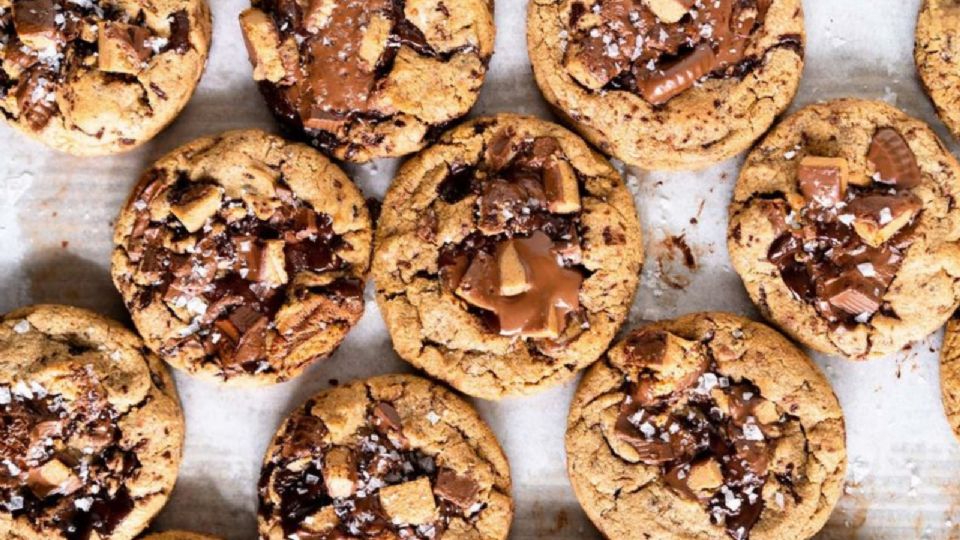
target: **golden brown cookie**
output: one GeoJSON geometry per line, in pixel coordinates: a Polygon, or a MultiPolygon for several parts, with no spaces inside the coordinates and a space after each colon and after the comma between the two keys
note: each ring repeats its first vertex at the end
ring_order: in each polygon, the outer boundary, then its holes
{"type": "Polygon", "coordinates": [[[144,537],[140,540],[221,540],[217,537],[209,535],[183,531],[167,531],[169,532],[155,533],[144,537]]]}
{"type": "Polygon", "coordinates": [[[944,409],[949,423],[956,437],[960,440],[960,319],[956,314],[947,323],[940,358],[940,373],[941,393],[944,409]]]}
{"type": "Polygon", "coordinates": [[[253,74],[271,110],[284,128],[339,159],[361,163],[377,158],[402,156],[424,148],[447,124],[465,115],[476,102],[494,46],[493,0],[407,0],[403,3],[392,0],[253,0],[253,7],[240,15],[240,23],[254,70],[253,74]]]}
{"type": "Polygon", "coordinates": [[[953,0],[924,0],[918,19],[914,54],[920,80],[942,119],[955,136],[960,137],[960,57],[960,4],[953,0]]]}
{"type": "Polygon", "coordinates": [[[575,395],[570,412],[566,442],[569,474],[579,502],[608,539],[702,539],[803,540],[822,529],[841,493],[846,467],[845,430],[841,408],[827,380],[809,358],[773,329],[740,317],[719,312],[690,315],[637,328],[611,349],[605,359],[589,369],[575,395]]]}
{"type": "Polygon", "coordinates": [[[20,309],[3,316],[0,326],[0,537],[12,540],[35,540],[97,538],[108,540],[131,540],[144,530],[169,498],[180,464],[184,435],[184,424],[174,383],[163,363],[145,348],[141,340],[120,324],[88,311],[67,306],[41,305],[20,309]]]}
{"type": "Polygon", "coordinates": [[[178,115],[193,94],[205,66],[211,39],[211,18],[205,0],[0,0],[0,112],[13,127],[58,150],[81,156],[111,154],[130,150],[152,139],[178,115]]]}
{"type": "Polygon", "coordinates": [[[546,99],[566,121],[602,151],[632,165],[649,169],[698,169],[733,156],[748,148],[791,102],[797,90],[803,66],[804,30],[801,0],[649,0],[530,0],[528,9],[527,40],[536,80],[546,99]]]}
{"type": "Polygon", "coordinates": [[[855,359],[875,358],[892,353],[938,329],[960,304],[960,209],[953,203],[960,194],[960,166],[929,127],[885,103],[856,100],[841,100],[807,107],[779,124],[749,156],[741,171],[730,212],[728,243],[733,265],[764,316],[799,341],[816,350],[855,359]]]}
{"type": "Polygon", "coordinates": [[[643,257],[641,235],[633,200],[617,172],[584,142],[559,126],[529,117],[503,115],[475,120],[445,134],[439,142],[404,164],[385,198],[377,232],[373,271],[379,305],[399,356],[469,395],[491,399],[534,392],[568,379],[601,356],[621,325],[632,302],[643,257]]]}
{"type": "Polygon", "coordinates": [[[242,384],[271,384],[297,376],[312,360],[330,355],[364,312],[363,287],[369,263],[372,234],[370,218],[361,193],[345,174],[317,151],[259,131],[236,131],[196,140],[163,157],[144,174],[121,213],[115,230],[112,275],[147,346],[180,370],[217,381],[242,384]]]}
{"type": "Polygon", "coordinates": [[[510,474],[507,460],[490,429],[467,403],[442,387],[420,378],[406,375],[390,375],[354,382],[323,392],[303,404],[281,426],[268,448],[261,474],[259,497],[259,534],[265,540],[292,538],[339,538],[346,535],[375,538],[506,540],[513,515],[510,474]]]}

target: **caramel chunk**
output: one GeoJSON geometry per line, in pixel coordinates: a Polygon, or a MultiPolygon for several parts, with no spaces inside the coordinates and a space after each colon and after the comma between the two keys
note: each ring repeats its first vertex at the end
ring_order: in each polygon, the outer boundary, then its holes
{"type": "Polygon", "coordinates": [[[36,50],[45,50],[56,46],[59,39],[59,35],[56,24],[56,12],[53,0],[19,0],[13,4],[13,20],[15,29],[20,40],[29,47],[36,50]]]}
{"type": "Polygon", "coordinates": [[[431,485],[429,479],[424,477],[397,485],[383,487],[379,493],[380,502],[384,510],[394,523],[398,524],[421,525],[433,522],[437,516],[437,509],[431,485]]]}
{"type": "Polygon", "coordinates": [[[850,204],[848,209],[854,216],[853,226],[858,235],[870,246],[877,247],[883,244],[913,220],[922,207],[921,201],[915,196],[909,193],[893,195],[870,195],[856,198],[850,204]]]}
{"type": "Polygon", "coordinates": [[[41,466],[30,470],[27,481],[31,490],[40,498],[57,495],[65,496],[73,493],[82,487],[82,481],[70,468],[57,459],[53,459],[41,466]]]}
{"type": "Polygon", "coordinates": [[[574,170],[568,161],[558,159],[551,159],[547,165],[543,173],[544,186],[549,210],[554,213],[563,214],[579,212],[581,208],[578,179],[574,170]]]}
{"type": "Polygon", "coordinates": [[[357,480],[356,461],[354,454],[349,449],[342,447],[335,447],[325,454],[323,462],[323,479],[329,495],[334,498],[349,498],[355,493],[357,480]]]}
{"type": "Polygon", "coordinates": [[[147,29],[136,26],[110,21],[102,21],[98,23],[99,31],[98,45],[99,53],[98,66],[101,71],[112,73],[137,74],[143,70],[152,53],[152,49],[145,43],[150,37],[150,33],[147,29]]]}
{"type": "Polygon", "coordinates": [[[687,13],[694,4],[694,0],[644,0],[651,11],[664,23],[672,24],[677,22],[687,13]]]}
{"type": "Polygon", "coordinates": [[[513,296],[521,294],[530,289],[531,285],[529,277],[527,273],[527,269],[520,257],[513,243],[508,243],[499,258],[500,295],[505,296],[513,296]]]}
{"type": "Polygon", "coordinates": [[[713,490],[722,486],[724,481],[722,471],[718,462],[711,457],[702,461],[692,464],[687,481],[689,488],[695,491],[713,490]]]}
{"type": "Polygon", "coordinates": [[[381,56],[387,47],[393,22],[384,15],[378,15],[372,17],[364,33],[360,43],[359,58],[366,66],[369,71],[375,69],[381,56]]]}
{"type": "Polygon", "coordinates": [[[881,128],[874,135],[868,151],[867,160],[875,172],[875,179],[882,183],[889,184],[901,189],[911,189],[921,184],[922,176],[915,155],[902,135],[896,130],[892,128],[881,128]]]}
{"type": "Polygon", "coordinates": [[[848,162],[843,158],[838,158],[807,156],[801,160],[797,170],[797,176],[800,190],[807,201],[815,202],[823,207],[832,207],[842,200],[846,194],[848,173],[848,162]]]}
{"type": "Polygon", "coordinates": [[[274,23],[267,14],[257,8],[250,8],[241,13],[240,20],[241,28],[250,61],[254,68],[254,79],[258,81],[264,80],[276,83],[285,78],[286,74],[280,48],[280,36],[274,23]]]}
{"type": "Polygon", "coordinates": [[[471,478],[459,475],[453,471],[448,469],[441,469],[438,474],[434,491],[437,495],[464,510],[468,509],[476,503],[480,490],[479,484],[471,478]]]}
{"type": "Polygon", "coordinates": [[[708,44],[701,44],[693,52],[638,83],[638,89],[642,97],[652,105],[661,105],[692,87],[697,81],[717,68],[718,62],[712,47],[708,44]]]}
{"type": "Polygon", "coordinates": [[[212,185],[197,185],[187,191],[177,204],[171,204],[171,212],[184,226],[191,234],[201,229],[209,218],[213,217],[220,208],[222,199],[222,189],[212,185]]]}

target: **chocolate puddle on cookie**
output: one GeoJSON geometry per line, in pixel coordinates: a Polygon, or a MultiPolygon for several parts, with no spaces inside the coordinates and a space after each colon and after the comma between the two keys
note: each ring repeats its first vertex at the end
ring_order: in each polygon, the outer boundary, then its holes
{"type": "Polygon", "coordinates": [[[793,487],[802,473],[790,466],[780,467],[778,446],[796,443],[796,436],[803,437],[799,421],[763,397],[758,388],[747,380],[735,381],[720,374],[707,343],[690,341],[664,331],[641,332],[628,338],[625,350],[627,375],[622,390],[626,395],[614,428],[615,436],[633,449],[642,463],[659,467],[664,484],[680,496],[698,502],[707,510],[713,523],[724,526],[729,536],[735,540],[746,540],[764,511],[767,483],[775,483],[777,488],[773,500],[783,510],[788,495],[796,499],[793,487]]]}
{"type": "Polygon", "coordinates": [[[127,245],[127,255],[137,266],[140,291],[132,304],[140,310],[159,302],[178,319],[190,322],[186,332],[162,345],[167,352],[187,349],[198,353],[204,363],[215,365],[226,379],[237,373],[271,373],[277,371],[267,358],[281,357],[337,320],[355,321],[362,312],[362,282],[348,274],[349,265],[337,254],[351,247],[333,231],[331,216],[316,212],[280,179],[273,202],[249,205],[242,199],[230,199],[221,187],[212,182],[193,181],[184,174],[155,170],[149,172],[132,204],[137,217],[127,245]],[[161,221],[154,220],[150,206],[160,198],[172,209],[161,221]],[[284,310],[289,303],[297,303],[300,309],[284,310]]]}
{"type": "Polygon", "coordinates": [[[846,326],[868,323],[877,312],[890,317],[898,316],[883,298],[894,279],[912,243],[923,204],[910,190],[920,184],[922,177],[915,156],[901,135],[893,128],[881,128],[875,133],[866,158],[872,169],[872,176],[852,174],[845,159],[807,155],[797,165],[797,180],[802,199],[760,201],[779,235],[769,248],[768,258],[777,268],[785,283],[797,298],[809,303],[831,324],[846,326]]]}
{"type": "MultiPolygon", "coordinates": [[[[442,287],[462,300],[469,311],[480,317],[491,331],[503,335],[543,340],[543,348],[573,338],[584,330],[585,320],[579,301],[579,292],[587,271],[581,264],[580,221],[582,183],[577,172],[566,159],[556,139],[551,137],[521,138],[506,128],[496,133],[486,148],[484,162],[476,167],[454,166],[438,187],[439,200],[451,206],[471,196],[476,196],[476,230],[459,243],[441,246],[438,262],[442,287]]],[[[421,219],[417,233],[429,241],[434,235],[438,221],[432,207],[421,219]]]]}
{"type": "Polygon", "coordinates": [[[94,0],[79,2],[64,0],[17,0],[10,9],[0,8],[0,91],[0,99],[13,95],[16,107],[2,106],[3,113],[9,118],[23,120],[33,131],[42,131],[59,109],[56,99],[61,85],[78,77],[80,72],[98,70],[107,76],[134,78],[150,65],[153,58],[168,51],[184,54],[189,48],[190,19],[184,10],[170,16],[170,35],[161,35],[146,26],[143,9],[133,13],[111,3],[94,0]]]}
{"type": "MultiPolygon", "coordinates": [[[[673,0],[657,2],[642,2],[638,0],[576,0],[572,5],[568,25],[570,38],[563,63],[572,78],[591,91],[624,90],[637,94],[653,106],[661,106],[706,78],[743,78],[761,64],[762,59],[746,54],[752,41],[762,27],[772,0],[673,0]]],[[[800,36],[784,36],[774,47],[800,48],[800,36]]]]}
{"type": "Polygon", "coordinates": [[[314,404],[311,400],[296,417],[289,422],[285,433],[280,436],[282,443],[263,470],[259,485],[259,513],[265,520],[278,519],[285,538],[294,536],[302,540],[357,537],[383,537],[411,539],[435,539],[443,537],[451,519],[457,517],[473,523],[485,506],[479,502],[479,487],[475,481],[438,466],[434,457],[412,448],[403,433],[403,424],[399,414],[389,402],[374,402],[366,412],[366,426],[359,430],[355,447],[333,446],[324,442],[327,431],[322,421],[309,413],[314,404]]]}
{"type": "MultiPolygon", "coordinates": [[[[418,27],[405,17],[405,0],[346,0],[333,5],[312,1],[306,6],[291,0],[264,0],[256,6],[262,11],[249,12],[240,17],[250,58],[255,67],[262,65],[267,55],[280,57],[279,69],[260,78],[259,87],[272,112],[290,134],[305,138],[315,146],[329,153],[346,145],[348,157],[357,151],[353,147],[358,143],[346,141],[348,133],[355,124],[402,123],[391,110],[378,104],[378,96],[403,48],[417,55],[447,62],[457,54],[476,50],[474,46],[464,46],[442,51],[435,50],[418,27]]],[[[440,123],[428,128],[428,136],[434,136],[440,123]]],[[[378,139],[364,142],[376,145],[378,139]]]]}
{"type": "Polygon", "coordinates": [[[0,384],[0,508],[14,517],[25,516],[35,527],[57,529],[69,540],[86,540],[95,534],[99,537],[109,536],[134,508],[134,500],[124,484],[138,473],[141,466],[134,451],[119,446],[121,435],[117,426],[121,418],[107,402],[101,390],[91,379],[87,372],[80,370],[72,376],[79,386],[76,400],[69,401],[59,395],[49,395],[40,385],[19,383],[13,387],[0,384]]]}

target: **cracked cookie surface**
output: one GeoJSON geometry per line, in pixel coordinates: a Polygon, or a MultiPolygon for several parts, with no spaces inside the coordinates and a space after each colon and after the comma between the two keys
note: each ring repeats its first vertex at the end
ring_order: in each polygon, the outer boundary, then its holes
{"type": "Polygon", "coordinates": [[[576,495],[590,518],[609,539],[800,539],[812,537],[826,522],[841,493],[846,465],[844,423],[839,404],[827,380],[809,358],[773,329],[740,317],[721,313],[703,313],[650,324],[634,330],[610,350],[606,357],[588,370],[575,395],[570,411],[566,441],[568,470],[576,495]]]}
{"type": "Polygon", "coordinates": [[[804,31],[802,7],[799,0],[716,1],[694,0],[530,0],[528,9],[527,40],[535,76],[544,97],[566,121],[604,152],[634,166],[658,170],[698,169],[739,154],[761,136],[792,100],[798,88],[803,66],[804,31]]]}
{"type": "Polygon", "coordinates": [[[242,384],[270,384],[293,378],[314,360],[331,354],[364,312],[363,287],[369,264],[372,235],[370,217],[361,193],[344,173],[314,149],[254,130],[229,132],[191,142],[156,162],[142,177],[119,216],[115,231],[112,276],[146,344],[172,365],[191,374],[223,382],[242,384]]]}
{"type": "Polygon", "coordinates": [[[378,538],[506,540],[513,514],[509,465],[492,432],[467,403],[446,389],[421,378],[404,375],[388,375],[350,383],[322,392],[295,410],[281,426],[266,452],[259,489],[259,531],[262,539],[277,540],[298,536],[302,538],[340,538],[347,534],[378,538]]]}
{"type": "Polygon", "coordinates": [[[841,100],[807,107],[782,122],[749,155],[741,171],[730,211],[728,243],[733,265],[761,314],[799,341],[816,350],[853,359],[867,359],[891,354],[938,329],[960,304],[960,212],[955,203],[960,190],[960,167],[929,126],[884,103],[856,100],[841,100]]]}
{"type": "Polygon", "coordinates": [[[489,399],[538,391],[566,380],[601,356],[625,318],[635,292],[643,256],[641,233],[633,199],[615,169],[577,137],[559,126],[529,117],[503,115],[475,120],[445,134],[439,142],[404,164],[385,197],[377,231],[373,271],[379,305],[400,357],[468,394],[489,399]]]}
{"type": "Polygon", "coordinates": [[[954,0],[924,0],[918,18],[914,56],[921,82],[936,108],[940,117],[956,137],[960,138],[960,76],[957,75],[960,70],[960,6],[954,0]]]}
{"type": "Polygon", "coordinates": [[[376,158],[405,156],[426,146],[445,126],[467,114],[478,98],[494,46],[493,0],[254,0],[252,8],[241,14],[240,20],[257,83],[272,112],[286,129],[338,159],[362,163],[376,158]]]}
{"type": "Polygon", "coordinates": [[[180,463],[184,436],[183,418],[173,381],[163,363],[143,346],[142,341],[120,324],[85,310],[64,306],[42,305],[23,308],[5,315],[0,323],[0,478],[0,535],[10,540],[23,540],[95,538],[129,540],[137,536],[164,505],[173,489],[180,463]]]}
{"type": "Polygon", "coordinates": [[[0,111],[10,125],[53,148],[76,155],[106,155],[130,150],[152,139],[178,115],[192,95],[204,69],[211,41],[211,18],[205,0],[0,0],[0,111]]]}

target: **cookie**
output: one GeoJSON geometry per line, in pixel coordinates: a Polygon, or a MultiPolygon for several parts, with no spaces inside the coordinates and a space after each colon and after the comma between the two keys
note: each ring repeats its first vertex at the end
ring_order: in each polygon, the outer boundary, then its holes
{"type": "Polygon", "coordinates": [[[736,539],[769,540],[810,538],[824,526],[841,493],[846,467],[845,430],[841,408],[827,380],[809,358],[773,329],[740,317],[721,313],[703,313],[639,327],[614,346],[603,360],[589,369],[576,392],[569,415],[566,442],[568,472],[577,497],[589,517],[607,538],[622,540],[641,539],[736,539]]]}
{"type": "Polygon", "coordinates": [[[294,411],[282,424],[266,452],[259,489],[259,532],[262,539],[356,537],[394,539],[457,539],[506,540],[513,515],[510,474],[507,460],[490,429],[467,403],[442,387],[420,378],[406,375],[388,375],[351,383],[322,392],[294,411]]]}
{"type": "Polygon", "coordinates": [[[219,538],[210,535],[181,531],[171,531],[152,534],[145,537],[141,540],[219,540],[219,538]]]}
{"type": "Polygon", "coordinates": [[[420,150],[448,124],[466,114],[476,102],[494,46],[493,0],[408,0],[400,3],[394,0],[253,0],[253,7],[240,15],[240,22],[253,68],[253,75],[271,111],[285,129],[339,159],[355,162],[406,155],[420,150]]]}
{"type": "Polygon", "coordinates": [[[176,118],[193,94],[205,66],[211,39],[211,17],[205,0],[0,0],[0,112],[13,127],[57,150],[80,156],[106,155],[127,151],[146,143],[176,118]]]}
{"type": "Polygon", "coordinates": [[[604,152],[634,166],[660,170],[699,169],[741,153],[762,135],[793,99],[801,77],[805,36],[801,0],[652,0],[644,2],[629,0],[530,0],[528,8],[527,41],[536,80],[545,98],[568,123],[604,152]]]}
{"type": "Polygon", "coordinates": [[[940,355],[940,373],[941,395],[947,419],[956,437],[960,440],[960,318],[956,314],[947,323],[940,355]]]}
{"type": "Polygon", "coordinates": [[[312,148],[257,131],[236,131],[196,140],[161,158],[143,175],[120,214],[115,231],[112,276],[146,345],[174,366],[193,375],[234,384],[271,384],[293,378],[315,359],[331,355],[364,312],[363,285],[369,265],[372,232],[369,214],[360,191],[339,168],[312,148]]]}
{"type": "Polygon", "coordinates": [[[184,437],[184,424],[174,383],[162,362],[144,347],[142,341],[120,324],[88,311],[67,306],[41,305],[16,310],[0,319],[0,465],[0,537],[16,540],[37,540],[98,538],[106,540],[131,540],[143,531],[169,498],[179,469],[184,437]]]}
{"type": "Polygon", "coordinates": [[[385,198],[376,236],[373,273],[379,307],[400,357],[469,395],[490,399],[531,393],[566,380],[601,356],[625,318],[634,295],[643,258],[641,233],[632,197],[617,172],[580,139],[558,126],[530,117],[502,115],[474,120],[445,134],[438,143],[413,158],[400,169],[385,198]]]}
{"type": "Polygon", "coordinates": [[[924,88],[934,104],[941,118],[956,137],[960,138],[960,77],[956,74],[960,73],[960,5],[951,0],[924,0],[918,19],[914,54],[919,76],[924,88]]]}
{"type": "Polygon", "coordinates": [[[960,166],[929,127],[885,103],[856,100],[841,100],[807,107],[782,122],[751,152],[740,174],[730,212],[728,243],[732,262],[750,296],[765,317],[814,350],[854,359],[866,359],[888,355],[940,328],[960,303],[960,209],[953,203],[960,194],[960,166]]]}

